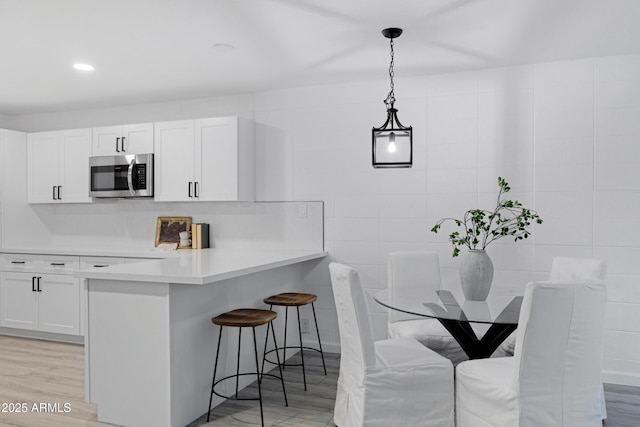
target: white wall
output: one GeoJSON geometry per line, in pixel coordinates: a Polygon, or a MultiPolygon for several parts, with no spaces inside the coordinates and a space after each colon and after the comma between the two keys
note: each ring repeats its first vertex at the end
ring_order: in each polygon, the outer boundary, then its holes
{"type": "MultiPolygon", "coordinates": [[[[514,189],[508,195],[537,210],[545,221],[526,242],[499,241],[488,248],[496,269],[493,292],[520,294],[528,281],[547,278],[553,255],[565,255],[603,258],[608,264],[609,301],[605,342],[605,381],[640,385],[640,216],[640,144],[640,54],[407,79],[397,69],[396,92],[400,121],[414,126],[414,168],[401,170],[373,170],[370,164],[370,128],[381,125],[385,118],[383,101],[388,89],[388,81],[304,88],[221,98],[88,111],[13,117],[8,127],[24,130],[42,130],[232,114],[254,117],[257,124],[257,192],[259,200],[325,200],[325,244],[333,259],[356,266],[368,290],[383,289],[386,281],[386,253],[395,250],[432,249],[439,252],[446,287],[457,286],[458,259],[454,259],[445,233],[435,235],[428,230],[442,216],[460,216],[467,208],[491,208],[496,194],[498,175],[506,178],[514,189]]],[[[326,261],[306,272],[305,289],[319,295],[317,307],[325,347],[336,348],[338,333],[326,261]]],[[[378,339],[386,334],[386,313],[372,302],[374,328],[378,339]]]]}
{"type": "MultiPolygon", "coordinates": [[[[370,128],[383,122],[385,83],[307,88],[256,95],[254,118],[266,128],[258,134],[265,152],[257,170],[264,183],[259,194],[265,198],[321,199],[326,201],[326,245],[334,258],[358,268],[366,287],[372,290],[386,287],[386,255],[389,251],[431,249],[439,252],[446,287],[458,286],[457,267],[460,260],[451,257],[451,247],[444,232],[436,235],[428,231],[440,216],[460,216],[467,208],[492,208],[497,194],[497,176],[506,177],[513,189],[508,195],[539,211],[545,222],[534,230],[533,238],[517,244],[504,239],[488,247],[496,268],[493,293],[520,294],[528,281],[547,278],[553,256],[560,255],[601,258],[607,261],[609,296],[605,353],[605,380],[640,385],[640,251],[640,229],[636,213],[640,200],[640,120],[640,55],[563,62],[411,79],[398,79],[395,86],[400,120],[415,129],[415,166],[409,170],[373,170],[370,165],[370,128]]],[[[325,265],[310,272],[307,281],[309,291],[319,294],[323,325],[328,341],[338,340],[325,265]]],[[[385,336],[387,314],[372,302],[374,331],[379,339],[385,336]]]]}

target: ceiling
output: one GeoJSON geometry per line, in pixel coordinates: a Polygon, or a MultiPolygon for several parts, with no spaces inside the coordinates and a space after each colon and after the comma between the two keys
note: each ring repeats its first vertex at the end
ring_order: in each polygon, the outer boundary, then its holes
{"type": "Polygon", "coordinates": [[[104,107],[216,96],[290,87],[388,78],[389,41],[380,34],[383,28],[397,26],[405,31],[395,42],[395,77],[430,74],[531,63],[640,52],[640,0],[627,0],[53,0],[0,0],[0,114],[10,115],[104,107]],[[70,67],[77,62],[93,63],[95,71],[81,73],[70,67]],[[215,48],[215,44],[230,44],[233,49],[215,48]]]}

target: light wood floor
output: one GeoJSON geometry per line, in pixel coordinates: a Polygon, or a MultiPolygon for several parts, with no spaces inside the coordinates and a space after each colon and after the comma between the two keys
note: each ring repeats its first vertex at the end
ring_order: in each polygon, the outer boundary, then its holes
{"type": "Polygon", "coordinates": [[[107,426],[96,421],[95,406],[84,402],[84,349],[81,345],[11,337],[7,336],[0,336],[0,426],[40,427],[107,426]],[[65,412],[65,404],[68,404],[69,411],[65,412]],[[42,403],[54,405],[41,407],[42,403]],[[26,409],[26,412],[14,412],[18,410],[26,409]],[[15,404],[26,404],[17,408],[15,404]]]}
{"type": "MultiPolygon", "coordinates": [[[[83,347],[79,345],[0,336],[0,427],[86,427],[111,426],[97,421],[95,407],[84,402],[83,347]],[[27,413],[10,413],[1,411],[11,403],[27,403],[27,413]],[[40,403],[49,403],[48,412],[35,411],[33,405],[40,409],[40,403]],[[70,412],[65,412],[65,404],[69,405],[70,412]],[[49,412],[57,409],[61,412],[49,412]]],[[[269,378],[263,382],[264,398],[265,426],[333,426],[332,417],[335,388],[339,364],[339,355],[325,354],[328,376],[323,375],[320,358],[313,352],[305,352],[308,391],[304,392],[300,367],[289,367],[285,369],[285,384],[290,405],[285,408],[279,381],[269,378]]],[[[609,418],[605,422],[605,427],[640,427],[640,388],[604,384],[609,418]]],[[[188,426],[235,426],[260,425],[258,401],[227,401],[212,410],[210,423],[206,423],[206,413],[188,426]]],[[[253,386],[249,386],[244,393],[250,393],[253,386]]]]}

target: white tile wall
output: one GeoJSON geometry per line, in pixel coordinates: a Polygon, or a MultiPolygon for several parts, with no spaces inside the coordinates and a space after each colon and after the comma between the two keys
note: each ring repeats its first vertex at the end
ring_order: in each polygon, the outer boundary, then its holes
{"type": "MultiPolygon", "coordinates": [[[[554,255],[603,258],[608,264],[609,304],[605,341],[605,380],[640,385],[640,242],[640,143],[640,54],[413,78],[395,78],[400,121],[414,127],[414,168],[401,170],[373,170],[370,165],[370,127],[379,126],[385,119],[383,100],[389,81],[290,89],[244,96],[85,112],[46,114],[9,118],[18,129],[37,130],[207,116],[219,111],[255,117],[257,129],[257,183],[259,200],[323,200],[326,220],[325,246],[332,256],[306,273],[305,289],[317,294],[321,334],[327,348],[336,348],[339,339],[326,263],[334,259],[359,269],[364,286],[372,291],[386,287],[386,253],[397,250],[434,250],[439,253],[444,287],[457,288],[459,259],[453,258],[445,232],[435,235],[428,230],[440,217],[461,215],[464,210],[475,207],[493,208],[497,176],[504,176],[514,189],[509,195],[538,210],[545,221],[526,242],[514,243],[504,239],[488,248],[495,264],[494,293],[520,294],[528,281],[546,279],[554,255]]],[[[375,334],[379,339],[386,335],[386,312],[370,300],[375,334]]],[[[241,217],[221,228],[218,233],[244,237],[241,217]]]]}
{"type": "MultiPolygon", "coordinates": [[[[156,203],[151,201],[133,200],[104,201],[91,204],[40,206],[37,213],[41,228],[36,239],[25,232],[34,219],[29,217],[23,220],[20,215],[25,205],[11,198],[3,206],[8,220],[3,224],[5,229],[2,242],[4,248],[31,249],[48,248],[72,250],[76,248],[116,250],[124,248],[128,251],[148,251],[154,248],[156,221],[158,216],[191,216],[193,222],[210,223],[210,240],[212,247],[234,249],[253,247],[265,249],[292,249],[323,250],[323,202],[247,203],[156,203]],[[300,216],[299,205],[306,205],[306,216],[300,216]]],[[[24,198],[24,192],[15,195],[24,198]]]]}

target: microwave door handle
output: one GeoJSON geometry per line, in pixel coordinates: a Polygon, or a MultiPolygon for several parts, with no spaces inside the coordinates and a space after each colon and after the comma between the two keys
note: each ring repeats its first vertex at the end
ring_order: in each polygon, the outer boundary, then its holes
{"type": "Polygon", "coordinates": [[[132,159],[129,165],[128,170],[127,177],[129,190],[131,195],[135,197],[135,191],[133,183],[133,172],[135,164],[136,164],[135,159],[132,159]]]}

